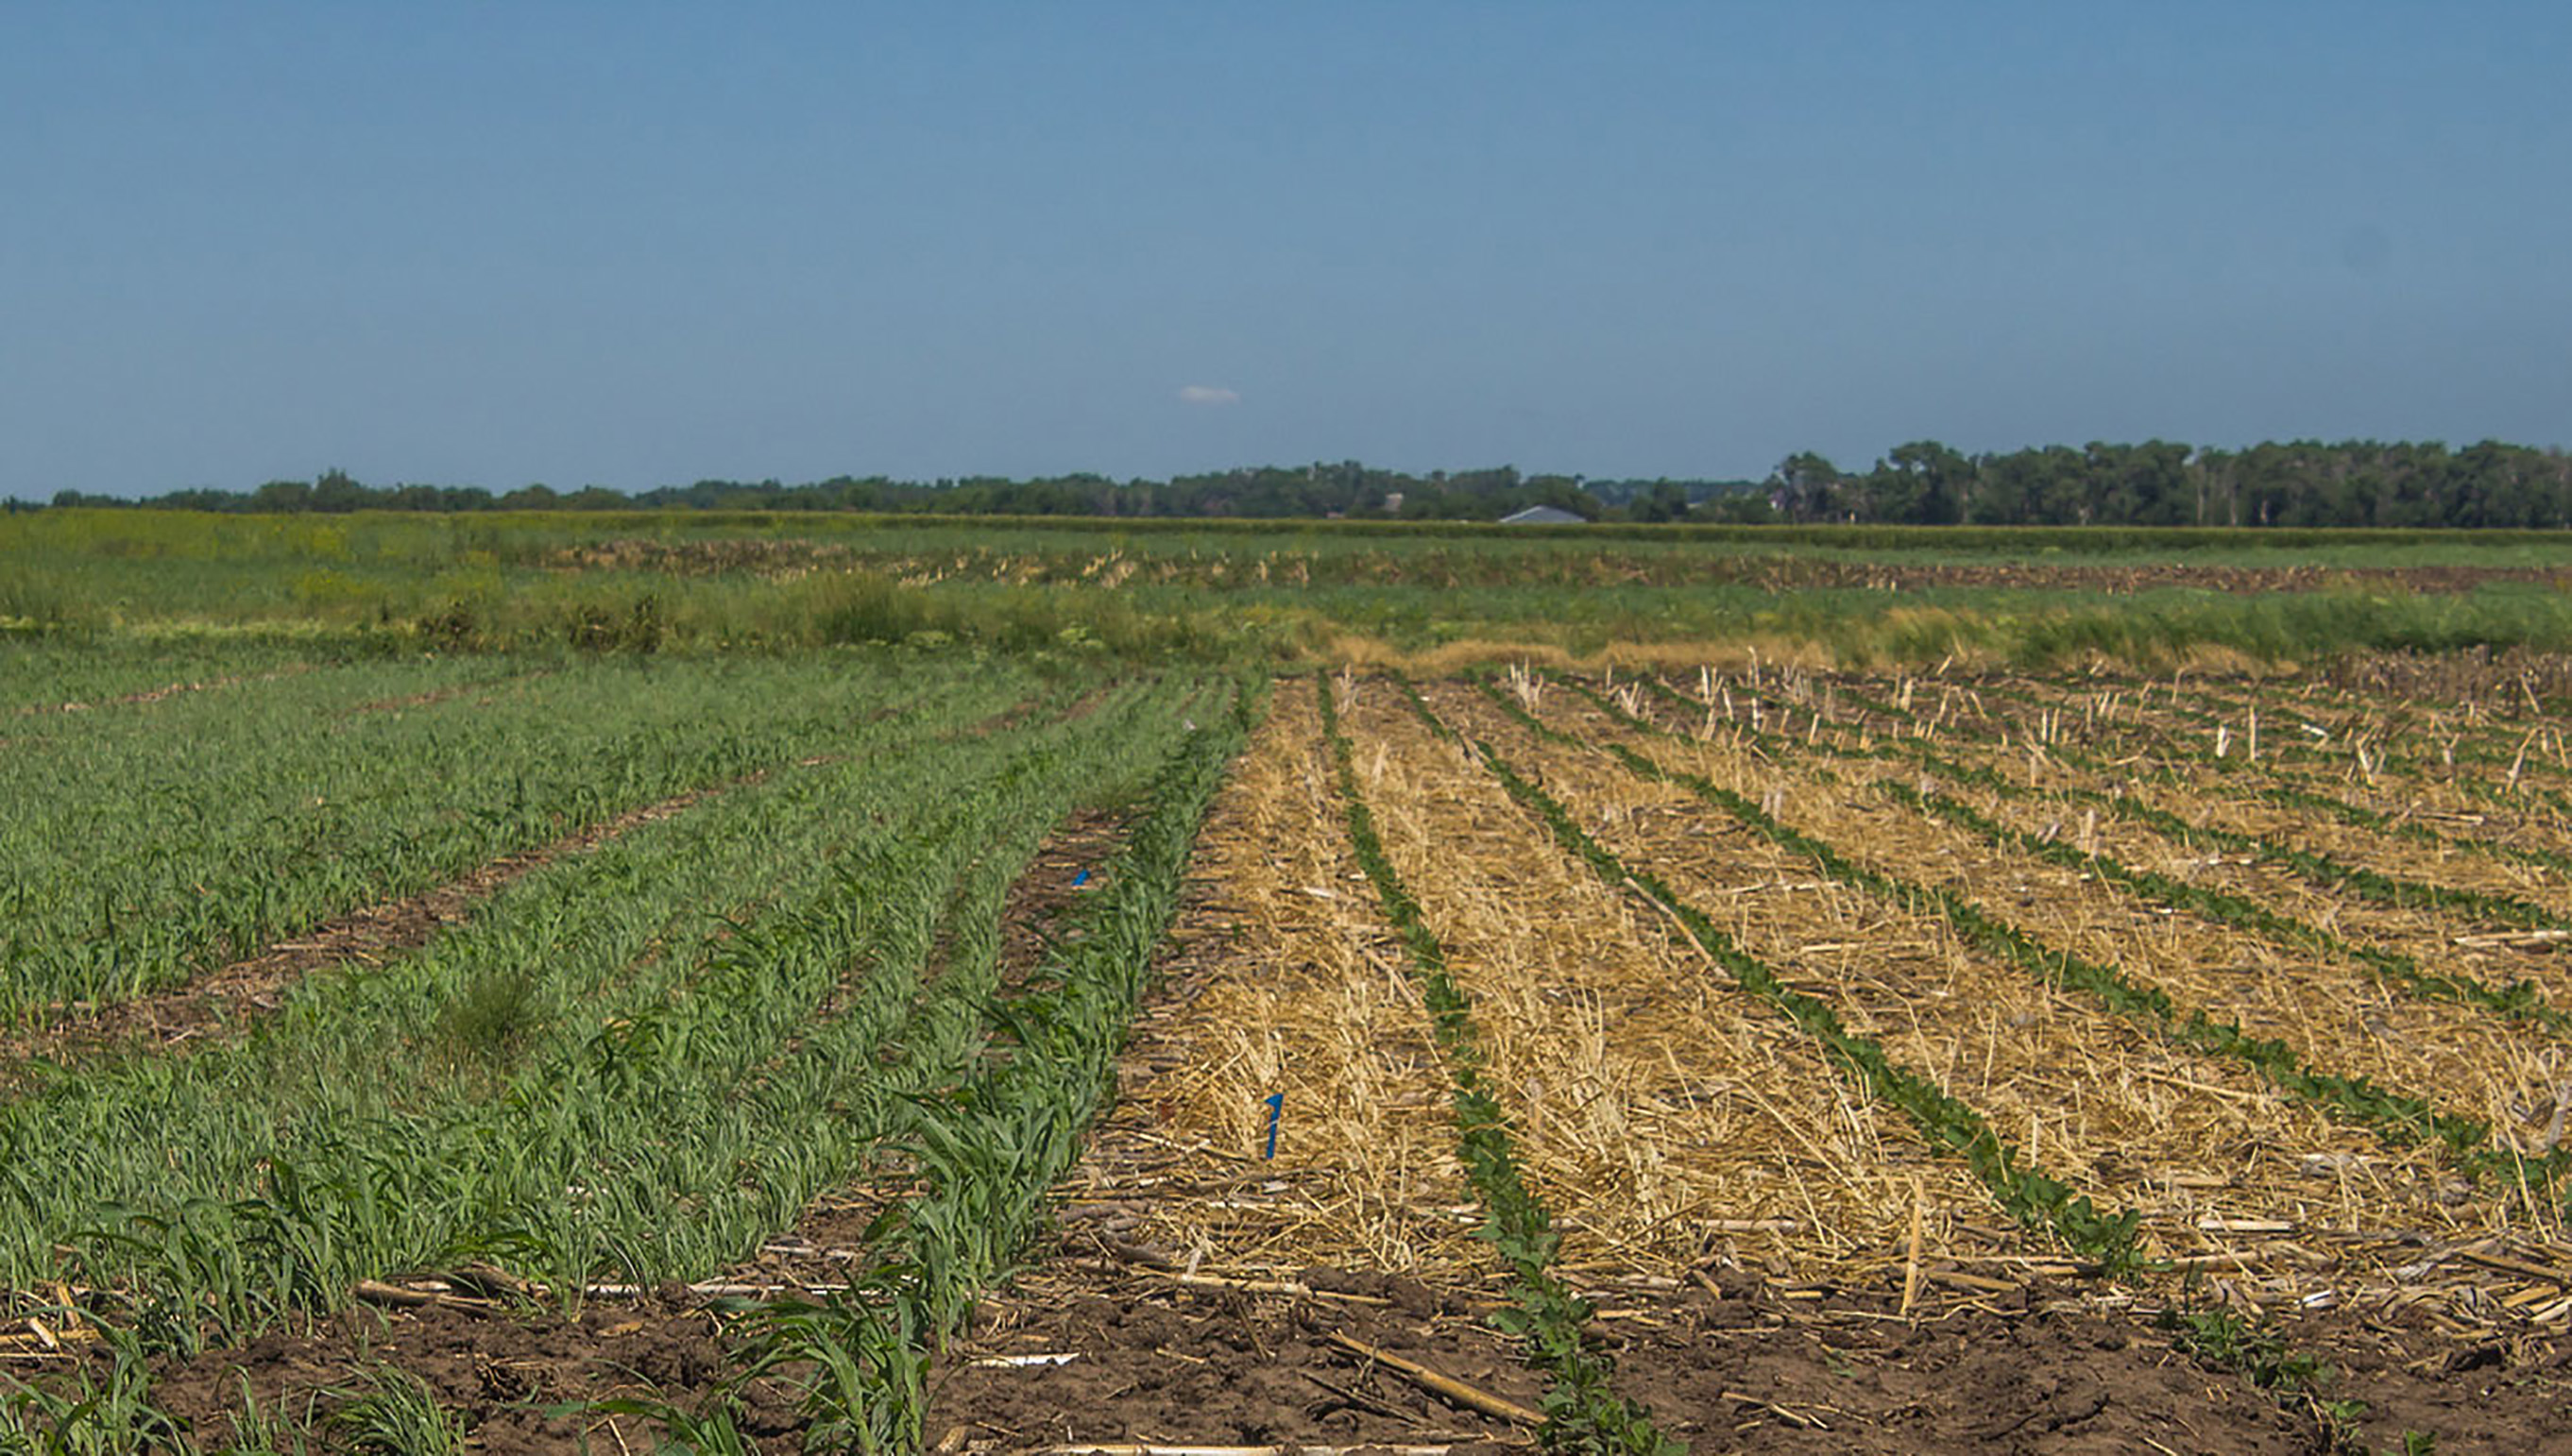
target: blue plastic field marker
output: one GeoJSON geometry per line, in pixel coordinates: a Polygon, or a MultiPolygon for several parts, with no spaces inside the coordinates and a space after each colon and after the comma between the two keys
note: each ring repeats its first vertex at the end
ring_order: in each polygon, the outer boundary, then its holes
{"type": "Polygon", "coordinates": [[[1269,1112],[1268,1120],[1265,1159],[1273,1160],[1276,1153],[1282,1110],[1283,1092],[1272,1094],[1264,1100],[1269,1112]]]}

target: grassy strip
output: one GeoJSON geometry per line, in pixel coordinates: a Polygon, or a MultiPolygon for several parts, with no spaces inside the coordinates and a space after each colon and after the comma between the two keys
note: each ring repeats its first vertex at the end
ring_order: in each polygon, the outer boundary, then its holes
{"type": "MultiPolygon", "coordinates": [[[[2102,1213],[2088,1197],[2025,1163],[1978,1112],[1947,1094],[1928,1078],[1893,1061],[1874,1040],[1850,1031],[1827,1002],[1787,987],[1771,967],[1746,952],[1650,871],[1628,864],[1581,828],[1559,801],[1524,777],[1486,742],[1470,745],[1513,797],[1544,821],[1560,842],[1611,886],[1637,888],[1656,902],[1742,989],[1758,997],[1810,1035],[1875,1097],[1908,1116],[1930,1145],[1959,1154],[2012,1217],[2028,1227],[2050,1229],[2070,1247],[2118,1274],[2139,1266],[2136,1240],[2141,1214],[2132,1209],[2102,1213]]],[[[1406,691],[1415,712],[1443,735],[1458,737],[1417,695],[1406,691]]],[[[1583,742],[1524,717],[1547,738],[1585,747],[1583,742]]],[[[1486,685],[1484,690],[1515,713],[1505,696],[1486,685]]]]}
{"type": "Polygon", "coordinates": [[[1651,1426],[1647,1414],[1611,1393],[1608,1358],[1588,1346],[1582,1333],[1594,1310],[1551,1272],[1561,1237],[1521,1175],[1501,1103],[1484,1085],[1483,1055],[1467,995],[1448,972],[1443,947],[1387,856],[1355,774],[1351,743],[1340,722],[1327,674],[1314,680],[1322,725],[1332,752],[1352,848],[1407,949],[1452,1080],[1462,1159],[1487,1215],[1479,1234],[1492,1242],[1518,1276],[1506,1327],[1529,1343],[1533,1358],[1554,1380],[1544,1398],[1546,1443],[1553,1449],[1663,1454],[1681,1449],[1651,1426]]]}
{"type": "Polygon", "coordinates": [[[126,1290],[170,1316],[156,1337],[185,1347],[203,1321],[248,1332],[286,1308],[334,1307],[350,1280],[489,1257],[575,1288],[598,1267],[649,1280],[718,1265],[745,1239],[735,1203],[801,1172],[738,1159],[758,1128],[745,1106],[744,1080],[855,965],[907,1007],[915,919],[931,919],[955,871],[1020,809],[998,792],[1030,759],[1065,792],[1098,776],[1096,757],[1075,745],[1113,732],[1086,719],[1076,730],[885,742],[845,764],[782,776],[529,875],[470,924],[370,973],[310,981],[251,1038],[186,1057],[84,1069],[0,1112],[0,1265],[16,1288],[39,1287],[62,1264],[54,1244],[81,1243],[81,1281],[126,1290]],[[701,914],[748,892],[762,896],[736,924],[701,914]],[[721,1215],[670,1221],[673,1203],[698,1211],[713,1199],[721,1215]],[[191,1149],[175,1169],[160,1156],[164,1145],[191,1149]]]}
{"type": "MultiPolygon", "coordinates": [[[[2011,844],[2063,863],[2062,855],[2078,856],[2081,867],[2148,900],[2185,909],[2272,940],[2359,963],[2387,984],[2414,998],[2476,1004],[2507,1018],[2561,1033],[2572,1033],[2572,1016],[2549,1004],[2531,981],[2522,980],[2500,988],[2463,973],[2430,971],[2413,957],[2376,947],[2359,945],[2250,899],[2132,866],[2106,854],[2088,854],[2000,825],[1953,799],[1933,794],[1921,799],[1923,806],[1998,843],[2011,844]]],[[[1881,759],[1908,758],[1924,769],[2013,798],[2026,798],[2042,792],[1990,770],[1944,757],[1922,740],[1902,739],[1900,745],[1864,750],[1829,745],[1817,749],[1836,756],[1881,759]]],[[[1622,724],[1663,736],[1684,737],[1624,712],[1612,702],[1574,681],[1568,685],[1622,724]]],[[[2120,812],[2144,807],[2100,790],[2066,787],[2058,791],[2078,801],[2096,803],[2120,812]]]]}
{"type": "Polygon", "coordinates": [[[969,1312],[975,1294],[1002,1274],[1043,1219],[1053,1185],[1078,1157],[1083,1129],[1114,1091],[1114,1062],[1146,981],[1152,953],[1173,912],[1196,833],[1230,758],[1247,736],[1254,699],[1246,689],[1211,730],[1190,733],[1155,774],[1140,813],[1097,898],[1086,901],[1041,975],[1048,984],[1011,1000],[986,1002],[985,1030],[1010,1049],[997,1063],[958,1088],[915,1096],[907,1143],[922,1186],[919,1196],[890,1208],[866,1240],[875,1260],[853,1275],[851,1291],[823,1302],[777,1301],[749,1310],[744,1360],[707,1409],[691,1412],[652,1402],[606,1407],[655,1416],[688,1448],[712,1451],[749,1450],[736,1422],[739,1388],[755,1378],[782,1379],[802,1391],[806,1450],[909,1453],[921,1449],[930,1353],[969,1312]]]}
{"type": "MultiPolygon", "coordinates": [[[[488,706],[450,698],[433,707],[337,718],[348,695],[340,673],[310,673],[253,694],[209,697],[29,755],[0,756],[0,1020],[47,1024],[77,1004],[104,1004],[163,989],[359,905],[422,891],[488,863],[673,794],[834,750],[867,716],[937,701],[927,684],[909,701],[880,675],[748,661],[652,666],[579,664],[509,690],[488,706]]],[[[456,674],[436,663],[409,678],[369,670],[360,675],[366,697],[407,687],[450,688],[456,674]]],[[[968,676],[961,667],[920,672],[952,685],[968,676]]]]}
{"type": "MultiPolygon", "coordinates": [[[[2285,1093],[2398,1148],[2431,1139],[2445,1146],[2460,1172],[2498,1187],[2549,1187],[2572,1160],[2563,1150],[2535,1159],[2491,1144],[2489,1123],[2438,1111],[2429,1098],[2384,1090],[2364,1076],[2347,1076],[2306,1068],[2283,1041],[2258,1038],[2201,1008],[2183,1014],[2166,991],[2133,981],[2117,970],[2043,943],[1949,888],[1917,885],[1845,858],[1826,842],[1783,824],[1747,798],[1696,774],[1675,770],[1617,743],[1596,743],[1637,776],[1680,786],[1781,846],[1802,855],[1831,877],[1910,910],[1936,912],[1974,946],[2061,990],[2089,995],[2106,1009],[2172,1046],[2241,1064],[2285,1093]]],[[[1936,814],[2059,866],[2114,878],[2106,867],[2074,848],[1990,823],[1953,800],[1886,781],[1877,787],[1916,812],[1936,814]]],[[[1522,723],[1543,727],[1503,696],[1499,704],[1522,723]]],[[[1615,708],[1584,690],[1585,696],[1612,714],[1615,708]]]]}
{"type": "MultiPolygon", "coordinates": [[[[1086,903],[1048,972],[1053,984],[1010,1003],[991,1003],[988,970],[996,926],[956,926],[971,967],[950,967],[957,1003],[969,1002],[975,1027],[1017,1042],[995,1068],[944,1092],[913,1077],[903,1127],[924,1192],[880,1220],[867,1241],[881,1256],[856,1275],[853,1293],[820,1305],[790,1300],[742,1309],[743,1362],[704,1411],[658,1402],[613,1402],[601,1411],[657,1416],[681,1451],[752,1451],[737,1419],[740,1385],[767,1375],[803,1391],[807,1451],[920,1451],[928,1347],[952,1329],[1035,1226],[1053,1183],[1076,1156],[1079,1130],[1113,1085],[1113,1062],[1209,799],[1246,730],[1245,710],[1197,710],[1220,720],[1209,733],[1189,733],[1161,764],[1102,764],[1094,755],[1064,763],[1077,785],[1149,779],[1147,805],[1098,897],[1086,903]]],[[[14,1432],[46,1440],[46,1451],[131,1451],[168,1430],[148,1401],[139,1345],[80,1393],[21,1388],[0,1400],[0,1449],[14,1432]]],[[[990,917],[1008,875],[1040,833],[1013,833],[962,882],[954,913],[990,917]]],[[[847,1063],[847,1077],[878,1081],[874,1056],[818,1055],[818,1033],[802,1058],[847,1063]]],[[[935,928],[927,914],[900,918],[910,930],[879,948],[891,960],[935,928]]],[[[742,967],[772,965],[792,930],[743,953],[742,967]]],[[[1110,752],[1157,748],[1157,740],[1102,728],[1110,752]]],[[[959,1074],[986,1042],[983,1035],[938,1063],[959,1074]]],[[[753,1100],[765,1121],[781,1110],[772,1085],[753,1100]]],[[[709,1164],[735,1175],[760,1163],[726,1156],[709,1164]]],[[[619,1119],[650,1124],[667,1110],[654,1105],[619,1119]]],[[[986,839],[967,832],[964,851],[982,851],[986,839]]]]}

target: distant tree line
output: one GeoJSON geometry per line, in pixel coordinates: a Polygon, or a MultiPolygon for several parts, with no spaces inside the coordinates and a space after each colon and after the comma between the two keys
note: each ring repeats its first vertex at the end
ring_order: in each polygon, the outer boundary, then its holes
{"type": "Polygon", "coordinates": [[[500,494],[478,487],[362,484],[334,468],[310,481],[274,481],[247,492],[195,488],[137,501],[62,491],[51,504],[258,512],[695,509],[1089,516],[1493,520],[1537,504],[1556,506],[1591,520],[2012,525],[2572,528],[2572,454],[2487,441],[2454,451],[2442,443],[2268,442],[2236,451],[2165,442],[2040,447],[1970,456],[1931,440],[1901,445],[1863,471],[1846,471],[1811,451],[1790,455],[1764,480],[1594,480],[1562,474],[1523,475],[1511,466],[1420,475],[1342,462],[1121,481],[1086,473],[1028,479],[978,477],[921,482],[844,476],[803,484],[709,480],[628,494],[596,486],[563,493],[538,483],[500,494]]]}
{"type": "Polygon", "coordinates": [[[55,506],[131,506],[238,513],[286,512],[672,509],[1169,517],[1316,518],[1491,520],[1534,505],[1555,505],[1593,519],[1625,518],[1626,501],[1660,495],[1670,515],[1684,515],[1689,501],[1719,490],[1757,491],[1757,482],[1591,482],[1575,475],[1524,475],[1512,467],[1414,475],[1350,462],[1293,467],[1257,467],[1155,480],[1120,481],[1088,473],[1020,480],[981,476],[921,482],[843,476],[805,484],[708,480],[627,494],[594,485],[568,494],[538,483],[497,495],[484,488],[418,485],[368,486],[333,468],[311,481],[274,481],[247,492],[192,488],[138,501],[66,491],[52,498],[55,506]]]}
{"type": "Polygon", "coordinates": [[[2135,445],[2050,446],[1974,457],[1926,440],[1900,446],[1863,473],[1842,472],[1816,453],[1792,454],[1770,476],[1767,504],[1779,519],[1812,522],[2185,526],[2559,528],[2572,525],[2572,454],[2486,441],[2455,451],[2440,443],[2319,442],[2261,443],[2237,452],[2158,441],[2135,445]]]}

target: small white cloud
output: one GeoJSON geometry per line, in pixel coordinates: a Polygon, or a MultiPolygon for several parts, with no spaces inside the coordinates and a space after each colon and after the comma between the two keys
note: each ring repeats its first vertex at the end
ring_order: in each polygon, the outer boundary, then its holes
{"type": "Polygon", "coordinates": [[[1238,404],[1241,400],[1240,393],[1230,388],[1198,384],[1191,384],[1179,388],[1177,398],[1183,403],[1200,406],[1225,406],[1238,404]]]}

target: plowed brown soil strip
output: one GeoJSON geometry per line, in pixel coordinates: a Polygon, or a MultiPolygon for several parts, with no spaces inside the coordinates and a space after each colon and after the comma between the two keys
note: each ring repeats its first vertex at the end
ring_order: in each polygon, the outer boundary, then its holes
{"type": "Polygon", "coordinates": [[[383,713],[394,713],[440,704],[476,694],[493,694],[556,675],[561,670],[547,668],[486,680],[454,685],[430,691],[375,700],[349,707],[340,713],[341,718],[383,713]]]}
{"type": "Polygon", "coordinates": [[[210,680],[173,683],[158,688],[90,702],[72,702],[23,705],[13,710],[15,716],[26,717],[83,713],[109,707],[151,705],[184,695],[218,690],[251,683],[266,683],[315,670],[315,665],[299,663],[257,675],[231,675],[210,680]]]}

